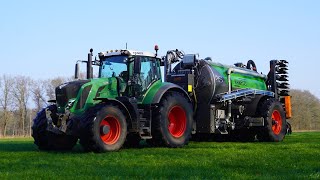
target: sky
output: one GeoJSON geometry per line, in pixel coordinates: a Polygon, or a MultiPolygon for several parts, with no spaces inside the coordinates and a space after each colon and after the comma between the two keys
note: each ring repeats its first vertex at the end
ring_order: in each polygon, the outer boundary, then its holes
{"type": "MultiPolygon", "coordinates": [[[[184,1],[180,0],[172,1],[145,1],[141,0],[131,1],[99,1],[95,0],[87,1],[78,0],[60,1],[37,1],[33,0],[25,1],[9,0],[11,1],[0,1],[0,74],[29,76],[34,79],[46,79],[61,76],[73,76],[75,60],[86,59],[90,48],[94,48],[94,54],[103,51],[114,49],[124,49],[127,42],[129,49],[148,51],[152,52],[155,44],[159,45],[159,54],[163,56],[168,49],[180,49],[187,53],[199,53],[200,58],[210,57],[216,62],[231,65],[237,62],[245,63],[252,58],[256,63],[258,71],[267,74],[269,70],[269,61],[273,59],[286,59],[289,63],[289,80],[292,88],[307,90],[320,97],[320,83],[317,79],[320,65],[320,1],[314,0],[226,0],[222,1],[210,0],[184,1]]],[[[84,65],[81,70],[86,70],[84,65]]]]}

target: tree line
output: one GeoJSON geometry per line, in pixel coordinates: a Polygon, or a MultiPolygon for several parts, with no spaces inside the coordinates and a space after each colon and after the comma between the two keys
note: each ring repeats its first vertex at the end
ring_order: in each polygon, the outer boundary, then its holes
{"type": "MultiPolygon", "coordinates": [[[[16,76],[2,75],[0,78],[0,137],[7,136],[30,136],[33,119],[40,110],[48,105],[47,101],[55,98],[55,88],[64,82],[71,81],[72,78],[59,77],[46,80],[35,80],[25,76],[16,76]]],[[[304,90],[291,90],[292,102],[292,108],[293,118],[289,120],[292,126],[293,130],[320,130],[320,100],[308,91],[304,90]]]]}
{"type": "Polygon", "coordinates": [[[293,89],[295,90],[291,90],[290,95],[292,96],[291,100],[292,106],[292,115],[293,117],[289,120],[287,120],[291,123],[293,130],[320,130],[320,100],[314,95],[308,91],[306,90],[299,90],[293,89]]]}
{"type": "Polygon", "coordinates": [[[0,136],[31,136],[31,128],[33,119],[36,115],[36,113],[49,104],[46,102],[51,99],[55,99],[55,87],[66,81],[71,79],[61,77],[45,80],[35,80],[25,76],[14,76],[2,75],[0,78],[0,136]]]}

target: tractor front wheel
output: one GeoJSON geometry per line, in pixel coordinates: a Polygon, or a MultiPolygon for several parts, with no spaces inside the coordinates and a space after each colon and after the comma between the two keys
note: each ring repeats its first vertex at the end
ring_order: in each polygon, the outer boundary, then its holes
{"type": "Polygon", "coordinates": [[[81,125],[80,123],[81,128],[80,143],[86,151],[102,152],[111,151],[116,151],[120,149],[124,143],[126,139],[127,131],[127,126],[126,119],[124,115],[118,107],[111,105],[99,105],[92,109],[87,112],[87,116],[81,120],[81,125]]]}
{"type": "MultiPolygon", "coordinates": [[[[32,132],[32,136],[34,139],[34,144],[36,144],[40,150],[70,150],[74,147],[77,142],[78,138],[74,136],[70,135],[60,134],[56,134],[47,130],[47,122],[45,108],[38,112],[38,113],[36,117],[33,121],[32,132]]],[[[57,118],[55,112],[56,114],[57,109],[56,105],[51,105],[47,107],[52,113],[52,115],[51,115],[53,119],[57,118]]]]}

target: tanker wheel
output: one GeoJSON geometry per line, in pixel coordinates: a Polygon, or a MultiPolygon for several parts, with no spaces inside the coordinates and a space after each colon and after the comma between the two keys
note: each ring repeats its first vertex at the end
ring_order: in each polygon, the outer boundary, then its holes
{"type": "Polygon", "coordinates": [[[164,96],[160,102],[159,106],[153,114],[152,129],[152,135],[153,139],[150,140],[149,143],[155,146],[180,147],[188,143],[191,133],[192,124],[193,118],[193,111],[191,105],[185,96],[179,93],[175,92],[170,92],[164,96]]]}
{"type": "MultiPolygon", "coordinates": [[[[61,134],[55,134],[51,132],[46,130],[47,126],[47,121],[46,117],[45,108],[38,113],[36,117],[33,121],[32,132],[32,136],[34,139],[34,144],[36,144],[40,150],[70,150],[74,147],[77,142],[78,138],[74,136],[61,134]]],[[[53,119],[56,118],[55,113],[57,111],[57,107],[55,105],[51,105],[47,107],[52,113],[53,111],[53,119]]]]}
{"type": "Polygon", "coordinates": [[[121,148],[125,141],[127,133],[127,126],[126,119],[124,115],[121,110],[117,107],[112,105],[99,105],[86,112],[86,116],[81,120],[80,126],[81,130],[80,139],[80,143],[85,150],[88,151],[100,152],[115,151],[119,150],[121,148]]]}
{"type": "Polygon", "coordinates": [[[265,126],[259,129],[257,136],[258,140],[261,141],[267,141],[278,142],[283,140],[285,136],[287,130],[286,125],[286,119],[284,110],[282,104],[278,101],[274,99],[268,99],[263,102],[262,103],[259,110],[259,114],[264,118],[264,122],[265,126]]]}

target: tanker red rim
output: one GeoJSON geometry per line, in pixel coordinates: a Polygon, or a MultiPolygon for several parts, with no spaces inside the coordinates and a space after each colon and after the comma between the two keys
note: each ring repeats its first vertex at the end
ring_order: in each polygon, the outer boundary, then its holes
{"type": "Polygon", "coordinates": [[[272,130],[276,135],[280,134],[280,133],[282,129],[282,118],[280,112],[278,110],[274,110],[272,114],[272,130]]]}
{"type": "Polygon", "coordinates": [[[121,132],[121,126],[119,121],[116,117],[112,116],[106,116],[100,123],[100,129],[106,127],[110,130],[108,132],[104,134],[104,133],[100,131],[100,138],[105,144],[110,145],[115,144],[118,140],[120,138],[121,132]]]}
{"type": "Polygon", "coordinates": [[[178,106],[174,106],[169,110],[168,117],[169,122],[168,127],[169,132],[173,137],[178,138],[182,137],[184,135],[186,128],[187,118],[185,110],[182,107],[178,106]]]}

